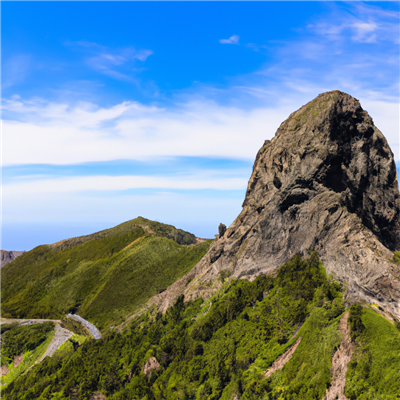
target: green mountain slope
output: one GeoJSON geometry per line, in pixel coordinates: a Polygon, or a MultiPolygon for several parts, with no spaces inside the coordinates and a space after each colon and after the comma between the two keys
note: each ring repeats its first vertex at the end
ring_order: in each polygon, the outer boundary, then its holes
{"type": "MultiPolygon", "coordinates": [[[[67,399],[72,398],[89,399],[93,393],[102,392],[109,399],[223,399],[322,399],[331,382],[332,357],[342,338],[338,329],[339,321],[345,310],[340,285],[329,280],[317,256],[314,252],[306,261],[297,256],[282,267],[275,278],[263,275],[252,282],[232,279],[224,283],[220,291],[205,302],[201,299],[185,303],[182,295],[165,315],[150,311],[138,317],[121,333],[112,332],[99,341],[87,341],[72,354],[62,358],[48,358],[8,385],[3,392],[4,399],[11,399],[19,392],[19,399],[67,399]],[[301,338],[300,343],[285,366],[267,378],[265,374],[275,360],[293,346],[301,338]],[[154,370],[143,371],[152,359],[154,370]]],[[[368,384],[371,390],[379,390],[382,399],[392,399],[397,389],[394,379],[398,366],[396,346],[392,355],[390,348],[385,358],[386,368],[378,374],[386,376],[386,385],[372,379],[368,384]]],[[[356,339],[361,348],[365,338],[373,336],[376,329],[390,330],[389,341],[399,342],[400,332],[372,310],[363,313],[365,329],[356,339]],[[370,318],[375,324],[367,323],[370,318]]],[[[353,369],[358,367],[360,354],[355,352],[353,366],[349,371],[351,386],[353,381],[353,369]]],[[[352,399],[363,399],[360,389],[353,389],[352,399]]],[[[371,368],[379,369],[379,362],[371,368]]]]}
{"type": "Polygon", "coordinates": [[[17,318],[61,318],[68,312],[77,312],[102,329],[106,329],[111,325],[117,325],[141,306],[150,298],[164,289],[190,270],[208,250],[209,242],[196,244],[196,236],[170,226],[139,217],[113,228],[90,235],[66,240],[50,245],[42,245],[24,254],[2,269],[2,316],[17,318]]]}
{"type": "MultiPolygon", "coordinates": [[[[11,382],[2,392],[3,399],[76,399],[89,400],[94,393],[103,393],[109,399],[176,400],[180,399],[213,400],[322,399],[332,382],[332,358],[342,339],[339,323],[345,310],[340,285],[327,277],[315,252],[306,261],[297,256],[280,268],[275,278],[263,275],[252,281],[231,279],[224,282],[220,291],[206,301],[200,299],[185,303],[182,295],[164,315],[153,309],[139,316],[121,333],[111,332],[99,341],[87,340],[72,353],[72,348],[63,355],[60,351],[57,357],[48,358],[11,382]],[[295,349],[282,367],[266,377],[266,373],[280,356],[288,354],[291,349],[295,349]]],[[[347,373],[346,392],[350,400],[376,399],[399,399],[400,333],[397,328],[373,310],[359,306],[350,309],[349,326],[355,349],[347,373]]]]}

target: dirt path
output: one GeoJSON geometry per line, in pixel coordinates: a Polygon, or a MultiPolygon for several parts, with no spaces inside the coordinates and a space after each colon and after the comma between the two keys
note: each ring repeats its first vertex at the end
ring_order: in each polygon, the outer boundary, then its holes
{"type": "Polygon", "coordinates": [[[83,324],[90,332],[96,340],[101,339],[101,334],[97,327],[93,325],[93,324],[76,314],[67,314],[67,317],[71,318],[83,324]]]}
{"type": "Polygon", "coordinates": [[[271,367],[266,372],[265,377],[267,378],[272,375],[272,374],[278,370],[282,369],[285,364],[290,360],[299,344],[301,343],[302,337],[299,337],[293,346],[292,346],[283,354],[275,360],[271,367]]]}
{"type": "Polygon", "coordinates": [[[332,366],[331,370],[332,378],[331,385],[326,394],[323,400],[349,400],[345,395],[346,372],[348,368],[348,364],[351,360],[354,349],[354,345],[350,339],[350,329],[347,322],[349,314],[347,310],[340,319],[339,330],[343,335],[342,341],[338,349],[334,354],[332,358],[332,366]]]}
{"type": "Polygon", "coordinates": [[[38,323],[49,322],[61,323],[61,321],[59,320],[45,319],[23,319],[5,318],[1,318],[1,324],[6,324],[17,323],[17,324],[22,326],[35,324],[38,323]]]}
{"type": "Polygon", "coordinates": [[[45,352],[42,356],[39,361],[40,362],[47,356],[51,357],[56,350],[73,335],[73,333],[67,329],[63,328],[58,324],[56,324],[55,327],[55,332],[54,336],[52,340],[48,346],[45,352]]]}

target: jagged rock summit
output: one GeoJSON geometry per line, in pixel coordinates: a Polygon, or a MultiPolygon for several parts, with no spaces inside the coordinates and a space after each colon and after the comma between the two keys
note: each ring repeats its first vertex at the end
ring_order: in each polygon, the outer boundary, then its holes
{"type": "Polygon", "coordinates": [[[0,261],[0,268],[1,268],[8,264],[24,253],[26,252],[24,251],[12,251],[0,250],[0,256],[1,254],[0,261]]]}
{"type": "Polygon", "coordinates": [[[221,270],[229,270],[233,276],[251,279],[262,273],[271,273],[298,252],[305,255],[311,250],[317,251],[328,273],[347,287],[347,297],[352,300],[364,300],[370,303],[376,303],[400,319],[400,267],[393,262],[393,251],[400,250],[400,198],[393,154],[383,134],[375,127],[372,119],[356,99],[341,91],[333,91],[322,94],[290,115],[281,125],[272,140],[267,140],[257,154],[241,213],[223,235],[213,243],[208,252],[192,271],[159,296],[153,301],[165,310],[179,293],[184,293],[187,299],[207,295],[210,289],[204,284],[217,277],[221,270]]]}

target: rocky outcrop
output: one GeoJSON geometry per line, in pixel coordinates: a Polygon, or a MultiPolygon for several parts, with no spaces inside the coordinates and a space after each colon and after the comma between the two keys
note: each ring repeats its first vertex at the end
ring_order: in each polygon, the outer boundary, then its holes
{"type": "Polygon", "coordinates": [[[297,253],[307,255],[310,249],[317,251],[327,272],[346,287],[347,298],[351,301],[361,299],[371,303],[376,303],[400,319],[400,267],[392,262],[393,251],[400,248],[400,199],[394,157],[384,136],[374,125],[373,120],[356,99],[345,93],[333,91],[321,95],[292,114],[281,125],[272,140],[266,140],[257,155],[247,189],[242,212],[220,238],[213,243],[208,252],[192,271],[152,301],[164,311],[180,293],[184,293],[186,300],[206,295],[207,282],[216,278],[221,270],[229,269],[234,277],[253,279],[259,274],[270,273],[297,253]],[[186,286],[189,277],[194,284],[186,286]]]}
{"type": "Polygon", "coordinates": [[[221,223],[219,226],[219,238],[223,237],[224,233],[225,235],[226,229],[226,225],[225,225],[221,223]]]}
{"type": "Polygon", "coordinates": [[[154,357],[150,357],[143,369],[143,373],[148,377],[150,377],[152,373],[153,370],[159,370],[160,366],[160,364],[156,358],[154,357]]]}
{"type": "Polygon", "coordinates": [[[24,253],[26,252],[24,251],[11,251],[1,250],[1,259],[0,268],[4,267],[6,265],[24,253]]]}

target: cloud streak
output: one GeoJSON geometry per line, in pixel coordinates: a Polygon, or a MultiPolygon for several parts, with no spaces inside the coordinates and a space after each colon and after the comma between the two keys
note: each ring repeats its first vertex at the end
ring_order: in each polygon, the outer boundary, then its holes
{"type": "Polygon", "coordinates": [[[66,45],[75,49],[83,49],[86,54],[85,61],[87,66],[100,73],[118,80],[129,81],[135,82],[135,78],[132,73],[138,72],[137,61],[141,62],[145,62],[149,56],[153,55],[153,51],[148,49],[142,49],[138,50],[133,47],[129,47],[113,49],[93,42],[77,41],[79,42],[65,42],[66,45]],[[122,73],[121,69],[128,70],[123,72],[122,73]]]}
{"type": "Polygon", "coordinates": [[[239,42],[240,37],[237,35],[233,35],[228,39],[221,39],[220,38],[219,43],[224,44],[238,44],[239,42]]]}

